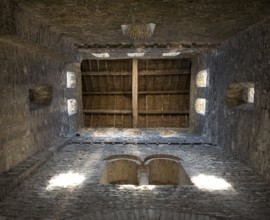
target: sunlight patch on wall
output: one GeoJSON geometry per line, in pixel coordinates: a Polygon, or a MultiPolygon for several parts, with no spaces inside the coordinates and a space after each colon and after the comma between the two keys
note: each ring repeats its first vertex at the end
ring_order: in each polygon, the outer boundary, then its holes
{"type": "Polygon", "coordinates": [[[149,191],[154,190],[156,187],[156,185],[146,185],[138,186],[130,184],[122,184],[124,185],[119,185],[119,189],[122,190],[133,190],[138,191],[136,190],[149,191]]]}
{"type": "Polygon", "coordinates": [[[250,87],[245,90],[247,90],[246,93],[246,95],[243,91],[244,95],[243,93],[244,99],[245,99],[247,103],[254,103],[255,90],[254,87],[250,87]]]}
{"type": "Polygon", "coordinates": [[[226,95],[226,99],[227,105],[229,108],[246,105],[254,106],[255,92],[255,87],[254,83],[248,82],[244,82],[246,83],[232,83],[228,85],[226,95]]]}
{"type": "Polygon", "coordinates": [[[205,189],[210,191],[221,190],[233,190],[232,186],[227,181],[222,178],[218,178],[218,177],[212,175],[208,175],[200,174],[200,175],[192,177],[191,179],[195,186],[196,186],[200,189],[205,189]]]}
{"type": "Polygon", "coordinates": [[[208,74],[207,70],[203,70],[199,72],[198,71],[196,78],[196,83],[197,87],[201,88],[206,87],[207,87],[207,84],[208,74]]]}
{"type": "Polygon", "coordinates": [[[206,111],[206,99],[201,98],[197,98],[199,99],[196,99],[195,105],[195,109],[196,113],[200,114],[201,115],[205,115],[206,111]]]}
{"type": "Polygon", "coordinates": [[[160,136],[163,137],[173,137],[177,136],[177,132],[172,130],[164,130],[160,131],[160,136]]]}
{"type": "Polygon", "coordinates": [[[75,99],[70,99],[67,101],[68,115],[72,115],[77,113],[78,108],[77,104],[77,100],[75,99]]]}
{"type": "Polygon", "coordinates": [[[110,56],[110,54],[108,53],[92,53],[93,56],[99,58],[109,58],[110,56]]]}
{"type": "Polygon", "coordinates": [[[122,132],[116,129],[112,128],[107,128],[105,129],[99,129],[95,131],[94,130],[93,137],[120,137],[122,136],[122,132]]]}
{"type": "Polygon", "coordinates": [[[161,54],[163,55],[161,56],[168,57],[172,57],[177,56],[181,53],[179,52],[166,52],[161,54]]]}
{"type": "Polygon", "coordinates": [[[76,74],[73,72],[67,71],[67,88],[76,88],[76,74]]]}
{"type": "Polygon", "coordinates": [[[145,53],[127,53],[128,57],[143,57],[145,53]]]}
{"type": "Polygon", "coordinates": [[[50,190],[56,187],[67,188],[72,188],[77,186],[83,183],[85,179],[85,177],[84,176],[78,173],[69,172],[67,173],[60,174],[56,176],[55,176],[50,180],[48,186],[45,188],[48,190],[50,190]]]}

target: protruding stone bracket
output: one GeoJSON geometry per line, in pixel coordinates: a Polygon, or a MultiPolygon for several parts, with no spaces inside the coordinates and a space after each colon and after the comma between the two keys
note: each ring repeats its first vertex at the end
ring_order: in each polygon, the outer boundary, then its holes
{"type": "Polygon", "coordinates": [[[234,107],[239,106],[243,104],[252,104],[254,103],[254,99],[255,93],[254,83],[233,83],[228,85],[227,90],[226,99],[228,107],[234,107]]]}
{"type": "Polygon", "coordinates": [[[53,91],[51,86],[45,84],[43,85],[36,86],[30,89],[29,90],[29,98],[31,103],[38,105],[47,105],[51,104],[53,97],[53,91]]]}

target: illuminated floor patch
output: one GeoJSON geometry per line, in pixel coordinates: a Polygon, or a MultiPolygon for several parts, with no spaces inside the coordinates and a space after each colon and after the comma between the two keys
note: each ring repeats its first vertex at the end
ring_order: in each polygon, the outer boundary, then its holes
{"type": "Polygon", "coordinates": [[[232,186],[226,180],[222,178],[218,178],[218,177],[211,175],[207,175],[201,174],[197,176],[191,178],[192,182],[200,189],[205,189],[210,191],[219,190],[233,190],[232,186]]]}
{"type": "Polygon", "coordinates": [[[82,175],[78,173],[69,172],[67,173],[60,174],[56,176],[55,176],[50,180],[48,186],[47,185],[46,189],[49,190],[53,189],[57,187],[66,188],[72,188],[77,186],[83,183],[85,179],[86,178],[82,175]]]}

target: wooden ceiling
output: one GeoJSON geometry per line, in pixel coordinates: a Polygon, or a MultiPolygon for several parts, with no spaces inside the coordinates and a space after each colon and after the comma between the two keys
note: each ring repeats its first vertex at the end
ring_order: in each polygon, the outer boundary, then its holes
{"type": "Polygon", "coordinates": [[[136,60],[126,59],[124,60],[84,60],[82,63],[82,84],[84,117],[85,127],[118,127],[122,128],[139,127],[144,127],[148,128],[157,127],[189,127],[189,107],[190,85],[190,71],[191,65],[189,59],[175,59],[167,60],[163,59],[157,60],[136,60]],[[136,65],[138,76],[137,88],[134,93],[134,65],[136,65]],[[134,95],[137,89],[137,96],[137,109],[134,110],[134,95]],[[134,114],[134,111],[139,112],[134,114]]]}

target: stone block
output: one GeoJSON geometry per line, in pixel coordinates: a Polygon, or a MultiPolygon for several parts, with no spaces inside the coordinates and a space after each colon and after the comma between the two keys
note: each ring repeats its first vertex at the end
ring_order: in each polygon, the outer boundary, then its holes
{"type": "Polygon", "coordinates": [[[52,86],[46,85],[38,85],[40,86],[35,86],[35,87],[30,89],[29,92],[29,96],[30,100],[33,104],[42,105],[47,105],[51,104],[53,97],[53,93],[52,86]]]}

